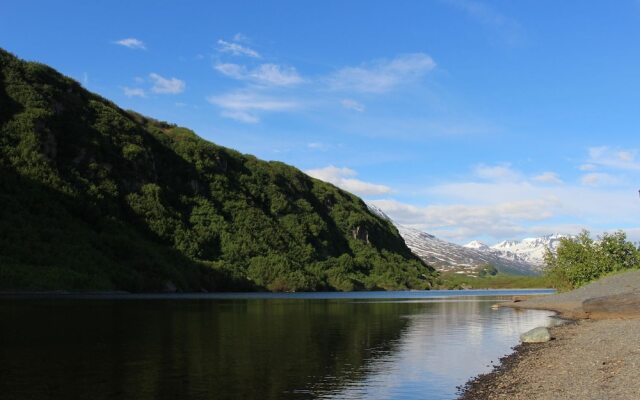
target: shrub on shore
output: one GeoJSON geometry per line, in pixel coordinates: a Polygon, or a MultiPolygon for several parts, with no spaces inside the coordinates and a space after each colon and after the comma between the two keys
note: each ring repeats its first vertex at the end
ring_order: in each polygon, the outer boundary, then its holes
{"type": "Polygon", "coordinates": [[[611,234],[605,233],[595,241],[588,232],[584,230],[575,238],[562,238],[555,254],[548,251],[545,256],[545,275],[550,283],[560,290],[567,290],[574,289],[608,274],[630,269],[640,268],[640,251],[634,244],[628,241],[625,233],[621,231],[611,234]]]}

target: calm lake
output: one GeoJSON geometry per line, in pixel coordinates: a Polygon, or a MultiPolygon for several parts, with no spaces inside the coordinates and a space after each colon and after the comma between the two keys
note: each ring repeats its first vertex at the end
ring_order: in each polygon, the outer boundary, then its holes
{"type": "Polygon", "coordinates": [[[548,324],[552,313],[544,311],[491,310],[491,305],[512,295],[547,293],[551,291],[472,291],[387,292],[280,294],[124,295],[32,297],[0,296],[0,398],[13,399],[424,399],[451,399],[456,397],[456,388],[473,376],[491,370],[491,365],[518,343],[518,334],[534,327],[548,324]]]}

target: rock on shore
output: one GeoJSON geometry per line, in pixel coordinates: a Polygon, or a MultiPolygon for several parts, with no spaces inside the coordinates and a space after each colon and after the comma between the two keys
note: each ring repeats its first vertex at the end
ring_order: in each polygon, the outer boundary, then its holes
{"type": "MultiPolygon", "coordinates": [[[[462,400],[499,399],[530,400],[607,399],[640,400],[640,381],[637,377],[637,372],[640,368],[640,271],[631,271],[609,276],[573,291],[524,301],[502,304],[517,309],[545,309],[557,311],[564,315],[578,320],[572,323],[550,328],[550,332],[556,340],[517,346],[514,353],[502,359],[500,365],[491,373],[479,376],[468,383],[461,394],[462,400]]],[[[523,335],[528,337],[531,331],[523,335]]]]}
{"type": "Polygon", "coordinates": [[[545,327],[537,327],[520,335],[520,340],[524,343],[539,343],[548,342],[552,338],[549,330],[545,327]]]}

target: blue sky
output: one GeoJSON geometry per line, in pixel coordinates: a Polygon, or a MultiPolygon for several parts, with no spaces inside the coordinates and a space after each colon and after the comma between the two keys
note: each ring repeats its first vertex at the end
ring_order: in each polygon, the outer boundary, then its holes
{"type": "Polygon", "coordinates": [[[596,233],[624,228],[634,240],[640,239],[640,162],[638,132],[640,125],[640,1],[500,1],[450,0],[386,2],[361,1],[177,2],[158,1],[43,2],[4,0],[0,14],[0,46],[22,58],[47,63],[123,107],[194,129],[204,139],[267,159],[283,161],[362,196],[388,212],[397,221],[462,244],[475,238],[488,242],[553,233],[575,233],[584,227],[596,233]]]}

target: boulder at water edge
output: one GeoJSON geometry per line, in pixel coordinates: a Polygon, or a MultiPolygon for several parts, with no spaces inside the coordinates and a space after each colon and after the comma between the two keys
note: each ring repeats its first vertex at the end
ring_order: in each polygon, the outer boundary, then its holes
{"type": "Polygon", "coordinates": [[[531,330],[520,335],[520,340],[524,343],[538,343],[547,342],[551,339],[551,335],[549,331],[546,327],[538,327],[531,330]]]}

